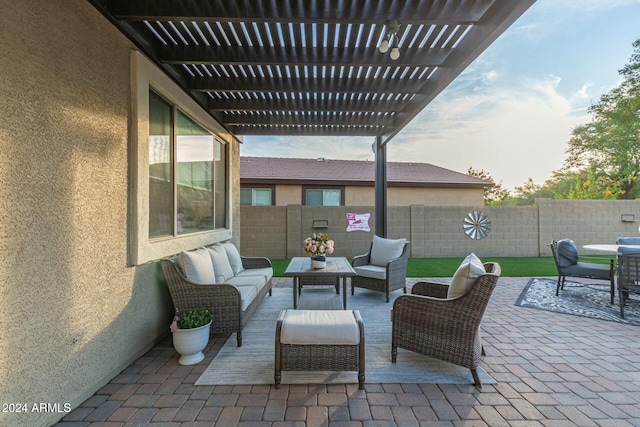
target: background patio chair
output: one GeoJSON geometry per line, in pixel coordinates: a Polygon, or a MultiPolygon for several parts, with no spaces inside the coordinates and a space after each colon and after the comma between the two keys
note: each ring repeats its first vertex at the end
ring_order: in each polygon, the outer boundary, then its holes
{"type": "Polygon", "coordinates": [[[573,277],[597,279],[610,281],[610,300],[612,305],[614,302],[615,289],[614,276],[614,262],[612,258],[609,265],[603,264],[583,262],[578,261],[579,255],[575,243],[570,239],[563,239],[559,241],[552,241],[550,245],[557,268],[558,272],[558,278],[556,290],[556,296],[560,295],[558,290],[563,289],[566,277],[573,277]]]}
{"type": "Polygon", "coordinates": [[[640,245],[640,237],[619,237],[616,242],[617,245],[640,245]]]}
{"type": "Polygon", "coordinates": [[[618,287],[620,311],[620,316],[624,319],[624,307],[630,293],[640,294],[640,248],[636,246],[620,246],[618,249],[617,259],[618,269],[618,287]]]}
{"type": "Polygon", "coordinates": [[[482,387],[477,372],[480,354],[484,354],[479,329],[483,315],[501,273],[501,269],[498,263],[484,263],[485,273],[476,278],[467,292],[454,298],[447,298],[449,285],[436,283],[418,282],[413,286],[411,295],[402,295],[395,300],[392,313],[392,363],[397,361],[397,348],[402,348],[471,369],[475,386],[482,387]]]}
{"type": "Polygon", "coordinates": [[[352,265],[358,276],[351,277],[351,292],[353,296],[356,287],[382,292],[386,294],[386,302],[389,302],[389,293],[402,288],[406,294],[406,271],[409,254],[408,250],[410,242],[405,239],[388,239],[379,237],[374,235],[373,240],[367,253],[353,258],[352,265]]]}

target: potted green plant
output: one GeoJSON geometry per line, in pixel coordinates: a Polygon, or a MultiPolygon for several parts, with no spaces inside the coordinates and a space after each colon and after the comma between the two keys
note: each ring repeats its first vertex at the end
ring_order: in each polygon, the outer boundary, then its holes
{"type": "Polygon", "coordinates": [[[199,362],[204,359],[204,355],[202,351],[208,343],[212,318],[211,313],[205,308],[198,308],[182,314],[177,311],[171,326],[174,348],[182,355],[178,361],[181,365],[191,365],[199,362]]]}

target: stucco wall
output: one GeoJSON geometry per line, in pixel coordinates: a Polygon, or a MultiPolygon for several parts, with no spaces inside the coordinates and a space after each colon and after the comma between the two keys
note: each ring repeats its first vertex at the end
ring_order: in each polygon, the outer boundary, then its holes
{"type": "MultiPolygon", "coordinates": [[[[375,192],[373,186],[345,186],[345,206],[364,206],[373,205],[375,202],[375,192]]],[[[388,194],[392,192],[393,191],[388,191],[388,194]]]]}
{"type": "MultiPolygon", "coordinates": [[[[0,425],[23,426],[49,425],[64,416],[64,404],[78,405],[152,346],[159,337],[166,334],[172,314],[169,297],[156,262],[128,268],[129,139],[130,87],[130,51],[134,46],[85,0],[33,0],[3,2],[0,17],[0,114],[2,121],[0,128],[0,285],[2,308],[0,312],[0,403],[58,403],[62,412],[16,414],[0,413],[0,425]]],[[[238,146],[232,148],[231,168],[239,172],[238,146]]],[[[232,219],[236,232],[233,239],[239,241],[239,216],[232,219]]],[[[240,196],[233,192],[233,205],[237,208],[240,196]]],[[[239,186],[239,177],[233,176],[232,185],[239,186]]]]}
{"type": "MultiPolygon", "coordinates": [[[[417,205],[388,207],[387,231],[390,238],[405,237],[411,241],[411,257],[419,258],[462,257],[473,251],[481,257],[494,256],[551,256],[548,244],[552,239],[572,238],[578,246],[597,243],[614,243],[619,236],[638,236],[638,222],[622,222],[622,215],[633,215],[640,221],[640,200],[624,201],[579,201],[538,199],[535,206],[517,207],[489,207],[480,205],[460,206],[433,206],[417,205]],[[479,240],[470,239],[464,232],[463,219],[473,211],[484,212],[491,222],[491,230],[486,238],[479,240]]],[[[322,207],[305,207],[297,205],[285,207],[242,207],[241,233],[243,237],[242,254],[249,256],[265,256],[273,258],[285,258],[302,255],[302,240],[315,231],[328,233],[336,243],[336,255],[350,257],[366,252],[375,230],[374,206],[322,207]],[[346,232],[347,222],[346,215],[348,213],[371,213],[370,232],[346,232]],[[323,220],[329,225],[325,228],[313,229],[314,220],[323,220]]]]}
{"type": "Polygon", "coordinates": [[[294,185],[280,184],[275,186],[276,200],[276,206],[285,206],[293,204],[300,204],[301,199],[302,195],[302,190],[300,185],[294,185]]]}
{"type": "MultiPolygon", "coordinates": [[[[415,204],[420,204],[430,206],[468,206],[483,205],[484,201],[484,193],[483,189],[455,188],[424,188],[402,187],[389,187],[387,197],[389,206],[409,206],[415,204]]],[[[368,203],[373,204],[373,199],[368,203]]]]}
{"type": "MultiPolygon", "coordinates": [[[[456,206],[483,205],[484,189],[454,188],[412,187],[389,186],[387,192],[388,206],[408,206],[412,204],[419,204],[439,206],[456,206]]],[[[345,186],[345,206],[366,206],[375,204],[375,194],[373,186],[345,186]]],[[[290,185],[278,184],[276,188],[276,206],[301,205],[302,195],[302,185],[290,185]]]]}

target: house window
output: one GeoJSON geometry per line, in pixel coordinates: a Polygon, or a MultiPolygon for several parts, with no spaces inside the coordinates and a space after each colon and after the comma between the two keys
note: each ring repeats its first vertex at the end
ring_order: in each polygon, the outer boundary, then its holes
{"type": "Polygon", "coordinates": [[[343,188],[315,188],[303,187],[303,191],[304,199],[303,204],[307,206],[339,206],[344,205],[344,193],[343,188]]]}
{"type": "Polygon", "coordinates": [[[273,198],[274,193],[272,188],[242,188],[240,196],[240,204],[248,206],[269,206],[274,205],[273,198]]]}
{"type": "Polygon", "coordinates": [[[132,121],[131,143],[133,155],[131,165],[131,238],[130,264],[138,265],[176,254],[180,252],[232,238],[231,180],[235,139],[167,75],[139,52],[133,51],[131,56],[132,78],[132,121]]]}
{"type": "Polygon", "coordinates": [[[226,162],[224,146],[212,133],[194,121],[177,107],[168,103],[152,91],[149,92],[149,238],[155,238],[200,232],[226,226],[226,205],[225,188],[226,162]]]}

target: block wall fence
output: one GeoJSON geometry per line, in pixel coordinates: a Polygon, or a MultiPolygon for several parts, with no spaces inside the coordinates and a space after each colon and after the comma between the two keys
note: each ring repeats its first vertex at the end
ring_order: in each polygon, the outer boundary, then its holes
{"type": "MultiPolygon", "coordinates": [[[[566,200],[536,199],[535,205],[522,207],[458,206],[453,207],[414,205],[388,208],[387,232],[390,238],[406,237],[411,241],[411,258],[463,257],[472,251],[481,257],[494,256],[550,256],[549,242],[553,239],[572,238],[579,247],[586,244],[613,243],[619,236],[640,236],[640,200],[566,200]],[[463,221],[467,214],[476,211],[485,213],[491,222],[489,235],[482,240],[473,240],[464,233],[463,221]]],[[[326,232],[336,243],[335,256],[352,257],[366,252],[374,234],[375,218],[373,206],[311,207],[296,205],[284,206],[241,206],[240,226],[241,253],[246,256],[264,256],[274,259],[281,259],[304,255],[302,245],[304,238],[314,232],[326,232]],[[347,232],[347,213],[371,213],[370,232],[347,232]],[[313,228],[321,224],[326,226],[313,228]]],[[[589,254],[587,250],[580,253],[589,254]]]]}

